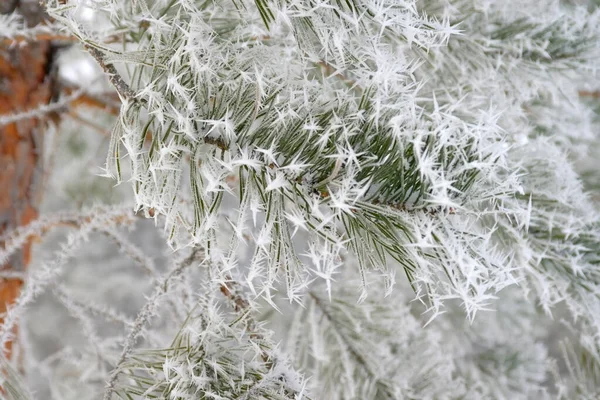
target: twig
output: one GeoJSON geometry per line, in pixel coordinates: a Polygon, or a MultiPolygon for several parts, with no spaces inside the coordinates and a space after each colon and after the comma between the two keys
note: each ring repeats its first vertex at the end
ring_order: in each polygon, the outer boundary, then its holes
{"type": "Polygon", "coordinates": [[[73,256],[74,251],[85,241],[88,235],[98,225],[106,224],[110,219],[102,215],[97,215],[88,222],[80,224],[80,229],[70,236],[66,244],[54,259],[38,268],[28,276],[28,283],[7,311],[0,327],[0,347],[2,348],[13,339],[14,329],[24,310],[29,305],[45,291],[43,290],[61,275],[64,264],[73,256]]]}
{"type": "Polygon", "coordinates": [[[2,46],[7,46],[31,42],[46,41],[62,41],[75,42],[79,40],[76,37],[68,35],[64,35],[56,33],[43,32],[33,35],[20,35],[13,37],[4,38],[0,42],[2,46]]]}
{"type": "MultiPolygon", "coordinates": [[[[251,338],[259,340],[264,340],[264,336],[257,332],[257,325],[255,320],[250,315],[250,301],[245,297],[242,286],[237,281],[233,280],[231,276],[227,274],[225,282],[220,284],[220,290],[223,295],[230,300],[233,305],[234,311],[242,315],[246,322],[246,328],[251,338]]],[[[270,363],[270,357],[266,352],[261,350],[261,357],[265,363],[270,363]]]]}
{"type": "Polygon", "coordinates": [[[220,138],[208,137],[204,137],[203,140],[206,144],[210,144],[215,146],[222,150],[223,151],[228,151],[229,147],[225,141],[220,138]]]}
{"type": "MultiPolygon", "coordinates": [[[[393,202],[382,202],[378,200],[373,200],[368,202],[376,206],[385,206],[400,211],[408,213],[421,213],[426,214],[432,217],[446,214],[453,215],[457,213],[456,208],[449,206],[412,207],[410,205],[393,202]]],[[[316,194],[323,200],[331,196],[328,191],[321,187],[333,181],[340,173],[343,163],[341,159],[337,159],[331,173],[325,178],[319,182],[304,186],[308,192],[316,194]]],[[[231,151],[224,139],[211,137],[204,137],[202,140],[207,144],[213,145],[224,151],[231,151]]],[[[272,170],[278,168],[273,162],[267,166],[272,170]]]]}
{"type": "Polygon", "coordinates": [[[72,110],[68,114],[71,118],[78,122],[91,128],[99,133],[104,136],[109,137],[110,137],[110,132],[107,131],[107,129],[102,127],[97,124],[82,117],[76,112],[72,110]]]}
{"type": "MultiPolygon", "coordinates": [[[[118,97],[115,93],[112,92],[107,95],[102,95],[87,93],[83,93],[71,102],[71,106],[87,106],[103,110],[113,115],[118,115],[120,111],[120,101],[118,97]],[[111,98],[105,98],[107,97],[113,97],[111,98]]],[[[67,95],[82,89],[66,86],[62,89],[67,95]]]]}
{"type": "MultiPolygon", "coordinates": [[[[222,283],[220,286],[220,291],[225,297],[231,301],[234,309],[240,316],[238,320],[244,319],[246,323],[246,330],[250,338],[261,341],[264,340],[264,336],[258,331],[258,325],[254,318],[250,315],[252,311],[250,307],[250,302],[245,295],[242,287],[239,282],[233,280],[231,276],[227,275],[225,278],[227,283],[222,283]]],[[[270,354],[266,351],[260,348],[260,356],[268,369],[272,369],[277,362],[277,355],[272,353],[270,354]]],[[[252,395],[252,389],[251,387],[241,399],[250,399],[252,395]]],[[[293,393],[286,393],[291,400],[296,398],[293,393]]],[[[310,400],[307,396],[306,398],[310,400]]]]}
{"type": "Polygon", "coordinates": [[[51,113],[64,111],[68,109],[72,106],[85,105],[90,106],[104,110],[113,115],[118,115],[119,111],[119,107],[90,94],[84,93],[84,89],[79,88],[75,90],[71,89],[65,90],[69,94],[59,101],[39,106],[31,110],[15,114],[0,115],[0,127],[6,125],[33,118],[42,118],[51,113]]]}
{"type": "Polygon", "coordinates": [[[134,323],[126,316],[106,306],[89,303],[76,299],[64,289],[60,286],[56,286],[53,291],[57,296],[67,300],[81,309],[84,310],[93,315],[101,316],[107,321],[121,324],[127,327],[133,327],[134,323]]]}
{"type": "Polygon", "coordinates": [[[105,62],[105,57],[103,53],[99,50],[93,47],[86,45],[85,47],[93,58],[96,60],[99,65],[107,75],[109,80],[116,90],[122,99],[134,101],[136,96],[136,94],[123,79],[119,74],[113,64],[105,62]]]}
{"type": "Polygon", "coordinates": [[[333,325],[335,333],[345,345],[352,358],[370,375],[375,379],[377,383],[381,383],[379,376],[362,353],[357,349],[355,347],[352,342],[342,330],[346,326],[338,321],[334,317],[323,303],[321,299],[313,292],[309,292],[309,295],[317,306],[325,318],[333,325]]]}
{"type": "Polygon", "coordinates": [[[598,99],[600,98],[600,90],[591,91],[583,90],[579,90],[578,93],[580,97],[587,97],[591,98],[598,99]]]}
{"type": "MultiPolygon", "coordinates": [[[[88,213],[66,214],[60,214],[47,218],[38,219],[26,225],[0,235],[0,263],[6,261],[11,255],[15,251],[25,244],[29,239],[39,237],[45,234],[54,228],[61,226],[80,228],[84,225],[90,223],[99,212],[99,209],[91,209],[88,213]]],[[[135,214],[132,215],[130,207],[128,206],[121,211],[116,212],[108,210],[100,211],[103,213],[115,213],[110,218],[112,223],[119,224],[133,221],[135,214]]]]}
{"type": "Polygon", "coordinates": [[[154,294],[152,296],[141,309],[137,316],[133,326],[127,337],[120,356],[110,375],[104,391],[103,400],[110,400],[115,390],[115,386],[118,378],[121,372],[121,367],[131,353],[136,342],[144,327],[149,321],[159,298],[168,291],[170,281],[181,274],[185,268],[192,264],[202,250],[196,247],[187,258],[176,264],[174,268],[166,275],[160,284],[156,286],[154,294]]]}
{"type": "MultiPolygon", "coordinates": [[[[8,46],[16,44],[20,45],[25,43],[45,41],[77,42],[80,40],[77,37],[72,35],[68,35],[52,32],[42,32],[38,33],[35,33],[31,35],[23,34],[12,37],[6,37],[0,40],[0,44],[3,46],[8,46]]],[[[123,38],[117,35],[113,35],[102,41],[105,43],[115,43],[123,40],[123,38]]]]}
{"type": "Polygon", "coordinates": [[[34,109],[16,114],[0,115],[0,126],[2,126],[17,122],[22,120],[26,120],[34,118],[42,118],[48,113],[60,111],[66,109],[70,103],[79,97],[83,94],[83,89],[78,89],[70,95],[63,98],[61,101],[49,104],[42,105],[34,109]]]}

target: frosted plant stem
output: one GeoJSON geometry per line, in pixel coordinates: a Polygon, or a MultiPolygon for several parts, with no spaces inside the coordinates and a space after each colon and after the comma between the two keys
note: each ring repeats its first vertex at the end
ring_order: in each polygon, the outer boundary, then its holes
{"type": "Polygon", "coordinates": [[[354,347],[349,339],[338,328],[338,322],[334,316],[330,312],[319,297],[312,292],[309,292],[309,294],[323,315],[334,327],[338,336],[345,345],[348,351],[358,364],[360,364],[369,375],[374,379],[377,384],[386,394],[389,398],[393,398],[393,393],[390,392],[388,387],[380,380],[379,375],[369,364],[363,355],[354,347]]]}
{"type": "MultiPolygon", "coordinates": [[[[111,209],[100,207],[96,207],[77,213],[58,213],[52,216],[46,217],[42,217],[24,226],[19,227],[0,236],[0,241],[3,245],[0,249],[0,263],[6,262],[12,254],[23,246],[29,238],[42,236],[54,228],[61,227],[70,227],[79,229],[84,225],[91,222],[96,214],[100,213],[109,214],[111,219],[111,223],[123,224],[130,223],[134,221],[131,211],[131,205],[126,205],[111,209]]],[[[103,229],[108,229],[106,225],[103,229]]]]}
{"type": "Polygon", "coordinates": [[[41,118],[49,113],[63,110],[67,108],[69,104],[84,94],[84,90],[80,89],[65,97],[61,100],[57,102],[45,105],[42,105],[31,110],[11,115],[0,115],[0,127],[17,122],[34,118],[41,118]]]}
{"type": "Polygon", "coordinates": [[[87,50],[97,62],[101,68],[105,71],[107,75],[109,80],[114,87],[122,98],[128,100],[132,100],[135,98],[136,94],[123,79],[118,73],[115,67],[111,63],[106,63],[104,57],[103,53],[99,50],[90,46],[86,46],[87,50]]]}
{"type": "Polygon", "coordinates": [[[132,328],[127,337],[120,356],[115,366],[112,371],[104,391],[103,400],[110,400],[115,389],[115,385],[121,372],[120,367],[126,360],[133,350],[138,338],[146,324],[148,323],[154,311],[159,298],[166,293],[167,293],[170,281],[180,275],[184,269],[190,265],[198,256],[200,249],[196,247],[190,255],[181,262],[176,264],[175,268],[168,273],[159,285],[156,286],[154,293],[142,308],[138,314],[132,328]]]}
{"type": "Polygon", "coordinates": [[[127,316],[122,314],[118,311],[107,306],[90,303],[77,299],[63,287],[57,285],[53,290],[59,299],[63,299],[67,302],[92,315],[102,316],[107,321],[123,325],[127,327],[133,328],[134,324],[127,316]]]}
{"type": "Polygon", "coordinates": [[[12,339],[13,329],[20,318],[26,306],[30,304],[43,293],[45,288],[61,274],[62,268],[68,260],[72,257],[73,253],[85,240],[87,236],[93,229],[93,221],[82,225],[80,230],[70,236],[68,242],[53,260],[29,275],[27,284],[19,297],[9,310],[4,318],[0,331],[0,345],[3,346],[12,339]]]}

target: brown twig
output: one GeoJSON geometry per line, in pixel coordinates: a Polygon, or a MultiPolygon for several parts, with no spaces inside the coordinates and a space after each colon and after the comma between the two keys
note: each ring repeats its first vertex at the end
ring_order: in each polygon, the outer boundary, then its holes
{"type": "MultiPolygon", "coordinates": [[[[87,93],[82,93],[72,100],[69,105],[77,107],[78,106],[86,106],[99,109],[116,116],[120,111],[120,101],[116,93],[113,94],[99,95],[87,93]]],[[[69,95],[80,89],[70,86],[66,86],[61,89],[65,94],[69,95]]]]}
{"type": "MultiPolygon", "coordinates": [[[[246,328],[251,339],[262,340],[264,339],[263,335],[257,332],[257,325],[255,320],[250,315],[250,301],[245,297],[242,286],[237,281],[233,280],[231,276],[227,274],[226,279],[226,283],[222,283],[220,286],[221,293],[233,304],[234,311],[241,314],[246,323],[246,328]]],[[[270,367],[272,363],[270,356],[266,352],[261,350],[261,359],[270,367]]]]}
{"type": "Polygon", "coordinates": [[[578,93],[580,97],[586,97],[595,99],[599,99],[600,97],[600,90],[591,91],[585,90],[579,90],[578,93]]]}
{"type": "MultiPolygon", "coordinates": [[[[7,232],[0,236],[0,243],[1,247],[6,248],[7,244],[10,244],[9,233],[12,236],[17,236],[20,241],[27,241],[31,240],[35,242],[40,242],[42,236],[54,229],[60,227],[78,228],[83,225],[89,223],[94,218],[91,216],[87,216],[85,214],[78,216],[68,215],[63,217],[51,218],[44,224],[41,225],[39,229],[35,229],[28,233],[23,237],[19,237],[19,231],[26,231],[30,226],[30,225],[39,223],[39,219],[22,226],[12,232],[7,232]]],[[[130,210],[128,210],[113,217],[112,221],[117,224],[123,224],[132,222],[139,214],[132,214],[130,210]]]]}
{"type": "Polygon", "coordinates": [[[347,87],[352,88],[356,88],[362,90],[355,80],[349,78],[340,72],[336,70],[334,66],[322,60],[316,63],[321,67],[323,72],[329,77],[330,76],[339,78],[347,87]]]}
{"type": "Polygon", "coordinates": [[[76,112],[74,110],[70,110],[68,114],[71,118],[80,123],[87,126],[96,131],[104,136],[110,137],[110,132],[108,132],[106,128],[99,125],[82,117],[76,112]]]}
{"type": "Polygon", "coordinates": [[[4,38],[0,41],[0,46],[8,46],[21,44],[26,43],[30,43],[42,41],[52,41],[75,42],[79,40],[76,37],[68,35],[64,35],[56,33],[39,33],[32,36],[23,35],[19,35],[14,37],[4,38]]]}
{"type": "MultiPolygon", "coordinates": [[[[0,40],[0,45],[5,46],[17,45],[38,42],[43,41],[64,42],[75,43],[80,40],[75,36],[51,32],[43,32],[33,35],[18,35],[14,37],[8,37],[0,40]]],[[[116,35],[112,35],[103,40],[103,43],[108,44],[120,42],[123,40],[123,37],[116,35]]]]}
{"type": "Polygon", "coordinates": [[[66,90],[67,96],[62,101],[39,105],[26,111],[10,114],[0,114],[0,126],[8,125],[19,121],[31,119],[45,120],[47,118],[58,121],[57,117],[72,106],[85,105],[97,108],[104,110],[113,115],[118,115],[119,111],[119,107],[111,102],[101,99],[93,95],[84,93],[79,90],[79,92],[71,88],[66,90]]]}
{"type": "Polygon", "coordinates": [[[113,64],[106,62],[104,54],[99,50],[93,47],[86,45],[85,47],[93,58],[96,60],[99,65],[107,75],[110,82],[115,88],[118,93],[123,99],[130,100],[135,100],[136,94],[123,79],[119,74],[113,64]]]}
{"type": "Polygon", "coordinates": [[[455,208],[451,207],[438,206],[415,208],[403,203],[383,203],[377,200],[373,200],[372,203],[375,205],[380,205],[385,206],[401,211],[409,213],[420,212],[434,216],[438,214],[443,213],[452,215],[456,213],[455,208]]]}
{"type": "Polygon", "coordinates": [[[230,275],[226,277],[228,283],[226,284],[224,283],[220,285],[220,290],[222,294],[230,300],[233,303],[235,312],[245,312],[248,308],[250,304],[248,300],[243,296],[241,291],[240,284],[232,279],[230,275]]]}
{"type": "Polygon", "coordinates": [[[229,146],[228,145],[225,141],[220,138],[206,137],[204,137],[203,140],[206,144],[210,144],[215,146],[217,147],[223,151],[225,151],[229,150],[229,146]]]}

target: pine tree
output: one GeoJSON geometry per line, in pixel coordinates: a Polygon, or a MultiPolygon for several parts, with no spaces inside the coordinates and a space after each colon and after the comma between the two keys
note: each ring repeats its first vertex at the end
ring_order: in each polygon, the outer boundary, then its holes
{"type": "MultiPolygon", "coordinates": [[[[600,9],[595,2],[492,0],[51,0],[45,5],[54,22],[44,29],[78,40],[121,99],[102,175],[126,186],[134,204],[98,205],[80,211],[46,216],[3,237],[2,262],[31,238],[61,224],[77,227],[56,257],[32,270],[22,294],[6,314],[0,335],[3,345],[12,339],[12,328],[44,292],[50,292],[81,325],[87,349],[66,348],[47,363],[30,358],[28,362],[51,382],[53,398],[70,398],[57,373],[63,367],[78,371],[74,398],[263,399],[437,399],[598,398],[600,385],[600,220],[598,204],[598,72],[600,9]],[[135,263],[149,289],[136,317],[76,294],[63,279],[68,259],[97,232],[117,243],[123,255],[135,263]],[[160,267],[125,227],[138,224],[141,216],[152,219],[170,247],[160,267]],[[126,329],[115,335],[97,327],[99,319],[126,329]]],[[[33,398],[17,372],[3,359],[4,393],[12,398],[33,398]]],[[[9,40],[29,33],[15,16],[1,17],[9,40]]],[[[16,118],[0,115],[0,123],[16,118]]]]}

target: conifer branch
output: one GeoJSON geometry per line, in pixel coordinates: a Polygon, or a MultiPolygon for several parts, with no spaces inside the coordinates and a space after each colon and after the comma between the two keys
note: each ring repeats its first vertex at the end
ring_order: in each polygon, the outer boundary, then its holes
{"type": "Polygon", "coordinates": [[[182,274],[183,270],[190,266],[196,260],[201,252],[197,247],[184,259],[175,264],[174,268],[166,274],[160,283],[155,288],[154,293],[142,308],[138,314],[127,336],[121,353],[118,360],[114,366],[104,390],[103,399],[110,400],[115,390],[115,386],[122,371],[122,366],[132,352],[139,336],[147,323],[153,315],[158,301],[169,289],[170,284],[172,280],[182,274]]]}

